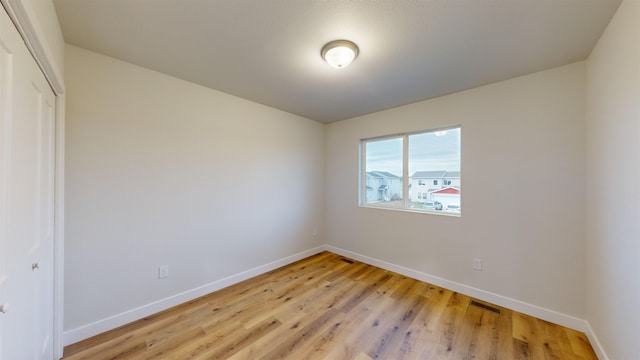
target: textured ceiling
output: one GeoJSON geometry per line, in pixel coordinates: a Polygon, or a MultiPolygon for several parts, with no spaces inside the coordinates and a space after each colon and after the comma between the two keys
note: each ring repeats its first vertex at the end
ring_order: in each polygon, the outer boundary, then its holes
{"type": "Polygon", "coordinates": [[[582,60],[587,57],[619,5],[620,0],[461,0],[389,1],[197,0],[54,0],[66,42],[81,47],[234,95],[322,122],[332,122],[451,93],[582,60]],[[348,39],[360,45],[360,55],[349,68],[337,70],[324,63],[320,57],[320,48],[333,39],[348,39]]]}

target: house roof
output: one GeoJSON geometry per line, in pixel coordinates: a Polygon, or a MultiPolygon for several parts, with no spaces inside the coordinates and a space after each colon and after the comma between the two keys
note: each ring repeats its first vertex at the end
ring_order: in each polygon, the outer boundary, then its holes
{"type": "Polygon", "coordinates": [[[400,179],[401,177],[389,172],[381,171],[370,171],[372,172],[367,172],[367,175],[373,177],[387,178],[396,179],[400,179]]]}
{"type": "Polygon", "coordinates": [[[413,174],[412,178],[426,178],[439,179],[443,177],[446,173],[446,171],[417,171],[413,174]]]}
{"type": "Polygon", "coordinates": [[[417,179],[421,179],[426,178],[431,179],[454,178],[460,178],[460,171],[417,171],[413,174],[412,178],[417,179]]]}
{"type": "Polygon", "coordinates": [[[460,194],[460,189],[456,187],[449,187],[436,191],[432,192],[432,194],[460,194]]]}

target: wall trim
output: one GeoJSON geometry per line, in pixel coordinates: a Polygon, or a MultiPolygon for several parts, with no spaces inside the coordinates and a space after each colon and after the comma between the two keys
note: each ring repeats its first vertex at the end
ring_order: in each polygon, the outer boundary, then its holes
{"type": "Polygon", "coordinates": [[[579,331],[587,333],[589,329],[588,324],[585,320],[511,298],[470,286],[418,271],[360,254],[333,246],[327,245],[327,250],[343,256],[349,257],[362,262],[404,275],[419,280],[454,291],[516,311],[532,316],[579,331]]]}
{"type": "Polygon", "coordinates": [[[313,255],[326,251],[351,258],[367,264],[391,271],[485,301],[582,332],[587,336],[599,359],[609,360],[602,346],[589,323],[585,320],[497,294],[421,272],[330,245],[323,245],[223,278],[204,285],[97,321],[65,332],[63,336],[65,346],[75,343],[126,324],[216,291],[313,255]]]}
{"type": "Polygon", "coordinates": [[[585,333],[589,340],[599,360],[608,360],[610,359],[607,355],[604,350],[604,348],[599,340],[589,322],[587,320],[586,325],[587,325],[587,329],[585,333]]]}
{"type": "Polygon", "coordinates": [[[58,359],[62,358],[64,347],[63,339],[64,323],[64,246],[65,182],[65,106],[66,94],[61,94],[56,97],[56,120],[55,141],[54,206],[54,288],[54,302],[53,306],[54,316],[54,353],[58,359]]]}
{"type": "Polygon", "coordinates": [[[55,94],[58,95],[64,93],[64,81],[55,63],[53,54],[49,46],[44,40],[45,39],[43,30],[34,14],[30,3],[22,0],[0,0],[24,41],[27,47],[41,69],[55,94]]]}
{"type": "Polygon", "coordinates": [[[223,278],[193,289],[129,310],[83,326],[73,329],[64,332],[64,346],[80,341],[145,317],[181,304],[213,292],[259,275],[313,255],[326,251],[326,246],[322,245],[257,267],[223,278]]]}

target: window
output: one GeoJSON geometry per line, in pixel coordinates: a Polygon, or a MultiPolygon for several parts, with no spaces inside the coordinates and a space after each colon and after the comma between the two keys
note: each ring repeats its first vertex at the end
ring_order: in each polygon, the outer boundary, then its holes
{"type": "Polygon", "coordinates": [[[399,134],[361,140],[361,167],[360,206],[386,208],[434,213],[460,214],[461,196],[460,176],[461,172],[460,159],[461,127],[454,127],[411,133],[399,134]],[[425,200],[441,203],[443,206],[425,208],[425,200]],[[435,186],[424,193],[424,187],[418,193],[419,186],[423,186],[430,182],[435,186]],[[453,212],[446,209],[454,210],[453,206],[457,206],[453,212]]]}
{"type": "Polygon", "coordinates": [[[366,159],[365,163],[368,164],[365,171],[366,192],[364,198],[366,204],[396,205],[401,203],[403,194],[402,174],[403,140],[402,136],[393,138],[374,141],[365,143],[366,155],[366,159]]]}

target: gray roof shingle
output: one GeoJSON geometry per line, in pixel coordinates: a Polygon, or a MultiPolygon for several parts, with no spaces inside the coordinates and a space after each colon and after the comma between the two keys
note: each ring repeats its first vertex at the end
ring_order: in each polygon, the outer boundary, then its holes
{"type": "Polygon", "coordinates": [[[429,179],[455,178],[460,178],[460,171],[416,171],[411,178],[416,179],[428,178],[429,179]]]}

